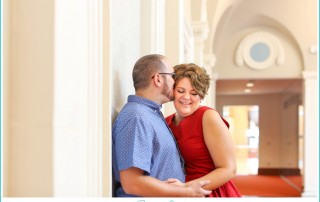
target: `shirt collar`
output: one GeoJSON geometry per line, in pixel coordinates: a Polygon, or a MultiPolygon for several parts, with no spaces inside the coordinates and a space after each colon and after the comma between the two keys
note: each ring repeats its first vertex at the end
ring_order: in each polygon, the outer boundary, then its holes
{"type": "Polygon", "coordinates": [[[153,110],[161,110],[162,106],[155,102],[150,100],[143,97],[138,96],[134,95],[129,95],[128,98],[128,102],[134,102],[145,105],[146,106],[152,109],[153,110]]]}

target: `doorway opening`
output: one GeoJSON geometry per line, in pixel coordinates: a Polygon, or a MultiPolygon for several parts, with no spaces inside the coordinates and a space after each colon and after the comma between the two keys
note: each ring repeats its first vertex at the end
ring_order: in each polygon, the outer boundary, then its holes
{"type": "Polygon", "coordinates": [[[236,159],[237,163],[237,175],[257,175],[259,166],[259,105],[230,105],[228,106],[223,106],[223,117],[229,122],[230,126],[230,132],[232,136],[235,146],[236,159]]]}

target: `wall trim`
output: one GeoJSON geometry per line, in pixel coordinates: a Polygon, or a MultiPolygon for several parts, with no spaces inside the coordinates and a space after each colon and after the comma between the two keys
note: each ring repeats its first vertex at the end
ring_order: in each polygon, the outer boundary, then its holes
{"type": "Polygon", "coordinates": [[[300,169],[298,168],[259,168],[258,171],[258,175],[301,175],[300,169]]]}

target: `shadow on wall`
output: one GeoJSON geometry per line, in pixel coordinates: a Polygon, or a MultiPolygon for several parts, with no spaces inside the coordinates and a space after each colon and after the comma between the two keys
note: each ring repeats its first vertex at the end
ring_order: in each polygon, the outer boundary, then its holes
{"type": "Polygon", "coordinates": [[[123,93],[121,85],[125,84],[121,81],[119,71],[115,70],[117,71],[114,71],[113,84],[113,91],[111,96],[113,100],[112,101],[111,118],[112,124],[112,126],[118,114],[122,108],[125,103],[126,99],[126,97],[123,93]]]}
{"type": "Polygon", "coordinates": [[[117,111],[115,107],[112,107],[111,112],[111,116],[112,126],[117,117],[120,111],[117,111]]]}
{"type": "MultiPolygon", "coordinates": [[[[113,83],[113,91],[112,95],[113,101],[112,99],[111,114],[111,121],[112,121],[111,125],[113,126],[114,123],[121,109],[124,104],[124,100],[122,95],[123,93],[121,90],[121,83],[122,85],[119,74],[120,75],[118,71],[116,71],[114,72],[113,83]]],[[[115,197],[116,184],[114,179],[113,168],[111,169],[112,175],[112,197],[115,197]]],[[[112,159],[112,154],[111,157],[112,159]]],[[[111,162],[113,162],[112,160],[111,162]]],[[[112,135],[111,136],[112,138],[112,135]]]]}
{"type": "MultiPolygon", "coordinates": [[[[111,170],[112,174],[112,197],[115,197],[115,191],[116,183],[115,183],[113,171],[113,166],[111,170]]],[[[111,117],[112,115],[112,126],[119,112],[118,112],[113,106],[111,111],[112,113],[111,117]]],[[[112,160],[110,161],[113,162],[112,160]]],[[[112,158],[112,154],[111,157],[112,158]]],[[[112,138],[112,135],[111,136],[112,138]]]]}

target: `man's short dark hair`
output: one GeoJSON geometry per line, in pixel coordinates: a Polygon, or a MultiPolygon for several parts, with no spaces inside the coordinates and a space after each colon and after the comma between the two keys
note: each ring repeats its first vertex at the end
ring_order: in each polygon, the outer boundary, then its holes
{"type": "Polygon", "coordinates": [[[150,81],[153,75],[163,70],[165,70],[165,66],[162,60],[165,59],[165,56],[157,54],[153,54],[149,55],[146,55],[142,57],[135,63],[132,74],[133,81],[135,90],[146,88],[150,83],[150,81]]]}

